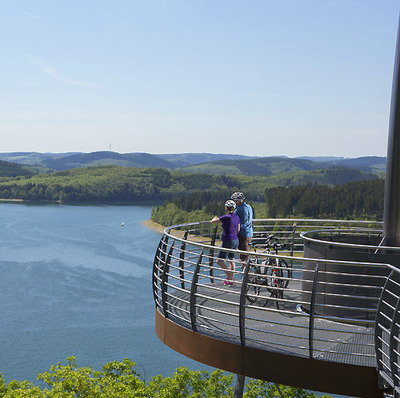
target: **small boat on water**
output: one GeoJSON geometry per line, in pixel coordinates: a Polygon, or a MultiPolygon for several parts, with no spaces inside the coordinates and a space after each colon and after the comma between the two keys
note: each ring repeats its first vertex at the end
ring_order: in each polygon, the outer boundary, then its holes
{"type": "Polygon", "coordinates": [[[125,225],[123,221],[121,224],[121,227],[124,227],[125,225]]]}

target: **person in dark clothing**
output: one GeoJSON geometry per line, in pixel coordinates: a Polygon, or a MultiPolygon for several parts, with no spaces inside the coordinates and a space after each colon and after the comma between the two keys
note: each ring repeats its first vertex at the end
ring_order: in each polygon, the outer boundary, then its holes
{"type": "MultiPolygon", "coordinates": [[[[240,230],[240,219],[234,212],[236,208],[236,204],[232,199],[225,202],[225,214],[219,217],[214,217],[211,221],[211,223],[216,223],[218,222],[222,224],[222,238],[221,236],[222,243],[221,248],[237,249],[239,244],[238,236],[237,235],[240,230]]],[[[217,264],[223,269],[227,276],[227,280],[223,281],[224,285],[232,286],[233,284],[235,267],[234,258],[234,253],[228,253],[222,250],[221,250],[218,256],[217,264]],[[228,255],[228,262],[229,266],[225,265],[225,260],[228,255]]]]}

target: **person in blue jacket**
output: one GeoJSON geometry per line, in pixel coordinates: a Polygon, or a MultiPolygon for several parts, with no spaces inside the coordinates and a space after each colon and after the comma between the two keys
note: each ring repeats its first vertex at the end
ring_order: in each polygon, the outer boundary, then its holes
{"type": "MultiPolygon", "coordinates": [[[[252,207],[245,202],[245,195],[241,192],[235,192],[231,195],[231,199],[235,202],[236,206],[235,213],[239,216],[240,222],[240,230],[238,234],[239,244],[238,249],[244,251],[250,251],[250,243],[252,239],[253,233],[253,212],[252,207]]],[[[248,254],[241,254],[240,258],[245,266],[249,256],[248,254]]]]}

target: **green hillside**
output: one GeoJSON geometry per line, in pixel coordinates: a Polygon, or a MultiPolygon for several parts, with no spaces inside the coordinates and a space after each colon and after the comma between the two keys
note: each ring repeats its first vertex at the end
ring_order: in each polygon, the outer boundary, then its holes
{"type": "Polygon", "coordinates": [[[251,157],[240,155],[197,153],[169,154],[157,155],[146,153],[127,153],[123,154],[109,151],[100,151],[89,153],[46,153],[26,152],[0,153],[0,160],[16,163],[32,167],[41,172],[57,171],[83,167],[88,167],[102,165],[114,165],[123,167],[154,168],[160,167],[172,170],[178,170],[190,173],[201,173],[227,175],[268,176],[291,172],[296,172],[330,168],[335,167],[345,167],[382,176],[385,170],[386,158],[382,157],[366,157],[351,159],[329,157],[301,158],[273,157],[251,157]]]}
{"type": "Polygon", "coordinates": [[[382,220],[383,216],[384,198],[384,180],[378,179],[376,180],[354,182],[342,185],[332,186],[315,185],[315,186],[304,185],[287,187],[277,187],[267,189],[265,193],[266,199],[266,205],[269,217],[293,217],[348,219],[365,219],[382,220]]]}
{"type": "Polygon", "coordinates": [[[116,202],[149,203],[159,202],[178,193],[189,193],[198,192],[202,190],[237,189],[238,185],[235,179],[224,176],[214,176],[203,174],[194,174],[174,172],[159,168],[135,168],[112,166],[96,166],[98,167],[80,168],[48,174],[38,174],[30,177],[20,178],[10,178],[6,181],[0,182],[0,198],[7,199],[42,200],[76,202],[98,202],[111,203],[116,202]]]}
{"type": "Polygon", "coordinates": [[[352,168],[356,168],[363,171],[373,172],[379,174],[384,174],[386,167],[386,158],[382,157],[372,156],[367,157],[363,157],[351,159],[344,159],[333,162],[337,165],[352,168]]]}
{"type": "Polygon", "coordinates": [[[186,167],[181,169],[182,171],[191,172],[216,174],[237,175],[246,175],[251,176],[260,175],[267,176],[290,172],[313,170],[332,167],[332,164],[321,162],[317,162],[309,160],[278,157],[265,157],[263,158],[258,158],[242,160],[224,160],[205,163],[186,167]]]}
{"type": "Polygon", "coordinates": [[[55,170],[66,170],[75,168],[96,166],[103,165],[111,165],[125,167],[136,167],[140,168],[147,167],[158,168],[156,167],[170,168],[174,167],[170,162],[157,156],[145,153],[120,154],[115,152],[105,151],[98,152],[75,154],[59,158],[47,159],[45,163],[48,168],[55,170]]]}
{"type": "Polygon", "coordinates": [[[180,154],[164,154],[156,155],[172,163],[176,167],[183,167],[198,164],[216,161],[223,160],[237,160],[250,159],[255,157],[240,155],[222,154],[200,153],[184,153],[180,154]]]}
{"type": "MultiPolygon", "coordinates": [[[[370,174],[351,169],[337,168],[284,173],[270,176],[220,175],[174,171],[161,168],[138,168],[114,166],[97,166],[95,167],[79,168],[51,173],[33,175],[29,172],[22,177],[7,176],[0,180],[0,198],[9,199],[42,200],[78,202],[85,202],[89,201],[110,203],[115,202],[152,203],[159,202],[177,195],[201,192],[214,192],[243,190],[251,200],[260,202],[264,200],[265,188],[277,186],[290,186],[304,184],[336,185],[353,181],[366,180],[377,177],[370,174]]],[[[23,168],[13,165],[15,175],[21,175],[23,168]]]]}
{"type": "Polygon", "coordinates": [[[343,167],[332,167],[322,169],[303,171],[286,172],[270,176],[265,179],[268,186],[291,186],[308,184],[306,185],[328,185],[328,186],[344,184],[350,182],[377,179],[377,176],[368,172],[360,171],[356,169],[343,167]]]}
{"type": "Polygon", "coordinates": [[[27,167],[23,167],[19,165],[9,162],[0,160],[0,178],[5,177],[1,179],[7,179],[11,177],[24,176],[31,176],[35,173],[33,171],[28,169],[27,167]]]}

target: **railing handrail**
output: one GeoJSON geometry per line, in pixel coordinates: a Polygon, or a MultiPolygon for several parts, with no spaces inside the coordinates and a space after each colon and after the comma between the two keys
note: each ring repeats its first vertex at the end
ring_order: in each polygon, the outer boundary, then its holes
{"type": "MultiPolygon", "coordinates": [[[[176,236],[169,232],[170,230],[185,227],[198,225],[211,224],[208,220],[207,221],[199,222],[181,224],[168,227],[164,230],[164,235],[180,242],[190,243],[190,244],[201,248],[222,250],[221,248],[214,245],[209,245],[205,243],[194,240],[186,239],[176,236]]],[[[223,251],[229,253],[243,254],[266,258],[268,257],[289,260],[297,259],[298,258],[289,255],[285,255],[270,253],[259,252],[238,250],[239,249],[232,249],[224,248],[223,251]]],[[[384,265],[392,269],[398,269],[389,263],[373,262],[360,262],[336,260],[324,259],[318,259],[319,262],[334,264],[358,264],[362,266],[370,265],[375,266],[380,266],[384,265]]],[[[349,244],[348,247],[361,248],[388,248],[383,246],[376,246],[349,244]]],[[[315,259],[302,257],[302,260],[307,261],[315,261],[315,259]]],[[[307,240],[318,242],[320,242],[320,240],[309,238],[307,236],[307,240]]],[[[331,246],[338,242],[325,242],[331,246]]],[[[313,230],[309,232],[318,232],[318,230],[313,230]]],[[[321,230],[325,232],[329,230],[321,230]]]]}
{"type": "Polygon", "coordinates": [[[400,251],[400,247],[387,246],[383,245],[358,244],[342,242],[328,241],[322,239],[318,239],[307,236],[316,233],[328,233],[333,234],[336,232],[339,234],[344,234],[347,232],[382,232],[378,230],[367,229],[369,230],[361,229],[322,229],[320,230],[313,230],[302,232],[300,233],[300,237],[309,242],[320,243],[324,243],[328,245],[339,247],[364,249],[383,250],[400,251]]]}

